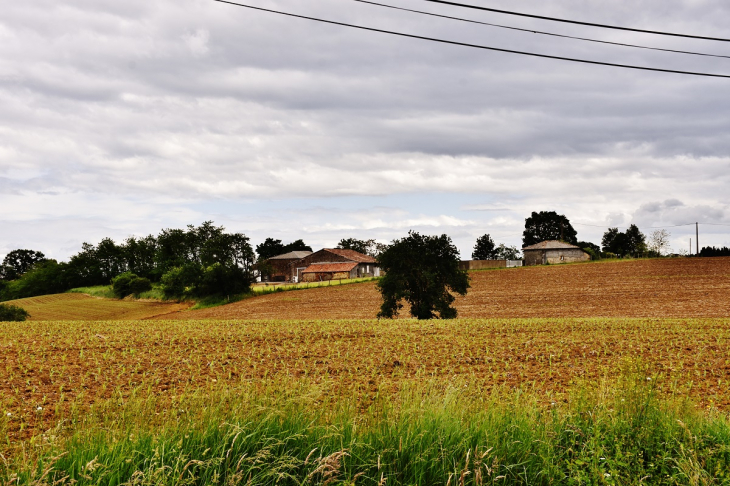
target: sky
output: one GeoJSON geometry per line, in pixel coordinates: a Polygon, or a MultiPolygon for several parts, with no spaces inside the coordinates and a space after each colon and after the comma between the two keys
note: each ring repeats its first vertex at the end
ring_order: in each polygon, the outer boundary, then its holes
{"type": "MultiPolygon", "coordinates": [[[[636,224],[646,234],[665,226],[674,252],[688,251],[695,226],[673,226],[700,221],[700,245],[730,246],[730,80],[587,65],[429,42],[286,17],[208,0],[77,0],[65,1],[4,2],[0,31],[0,257],[16,248],[30,248],[62,261],[79,251],[83,242],[95,244],[107,236],[119,241],[210,220],[230,231],[246,233],[254,246],[270,236],[288,242],[301,238],[315,249],[335,246],[342,237],[391,241],[413,230],[428,234],[449,234],[466,260],[478,236],[489,233],[496,242],[520,247],[524,221],[534,211],[556,211],[569,217],[581,239],[599,244],[605,229],[636,224]]],[[[730,74],[730,58],[695,56],[585,42],[413,14],[350,0],[248,0],[251,5],[409,34],[543,54],[678,70],[730,74]]],[[[593,22],[716,37],[727,35],[730,5],[724,0],[680,0],[617,2],[590,0],[470,0],[470,4],[593,22]]],[[[420,0],[380,0],[390,5],[497,24],[609,41],[730,56],[730,43],[622,32],[477,11],[420,0]]]]}

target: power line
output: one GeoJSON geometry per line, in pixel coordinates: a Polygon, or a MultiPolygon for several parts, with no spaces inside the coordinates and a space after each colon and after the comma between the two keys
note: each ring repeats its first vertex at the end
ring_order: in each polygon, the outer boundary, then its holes
{"type": "Polygon", "coordinates": [[[561,18],[544,16],[523,13],[499,9],[477,6],[442,0],[423,0],[429,2],[492,12],[516,16],[580,25],[609,29],[635,32],[677,37],[725,42],[730,42],[730,39],[674,33],[663,31],[657,31],[595,23],[571,20],[561,18]]]}
{"type": "Polygon", "coordinates": [[[657,68],[604,62],[534,53],[460,42],[397,32],[328,20],[248,5],[225,0],[213,0],[217,2],[290,17],[297,18],[373,32],[388,34],[403,37],[446,44],[492,51],[556,60],[628,69],[705,77],[722,78],[730,78],[730,75],[705,73],[657,68]]]}
{"type": "Polygon", "coordinates": [[[730,58],[730,56],[689,51],[677,50],[645,46],[623,43],[607,41],[581,37],[565,35],[548,32],[503,25],[462,18],[400,7],[364,0],[353,0],[357,2],[408,12],[470,23],[511,30],[555,37],[604,44],[626,47],[666,52],[691,55],[721,58],[730,58]]]}

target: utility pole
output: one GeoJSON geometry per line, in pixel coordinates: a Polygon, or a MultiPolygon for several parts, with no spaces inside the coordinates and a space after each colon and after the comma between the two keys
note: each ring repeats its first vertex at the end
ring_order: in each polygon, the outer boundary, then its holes
{"type": "Polygon", "coordinates": [[[699,245],[698,226],[698,222],[696,222],[696,253],[699,257],[699,245]]]}

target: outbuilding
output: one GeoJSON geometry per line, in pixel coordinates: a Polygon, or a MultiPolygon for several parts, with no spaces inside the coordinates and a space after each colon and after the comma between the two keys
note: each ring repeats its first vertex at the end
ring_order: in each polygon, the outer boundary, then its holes
{"type": "Polygon", "coordinates": [[[545,241],[529,246],[523,248],[524,260],[526,266],[569,263],[589,261],[591,257],[579,247],[557,240],[545,241]]]}
{"type": "Polygon", "coordinates": [[[380,276],[380,270],[374,258],[356,251],[347,249],[323,249],[300,260],[293,265],[293,281],[318,281],[380,276]]]}

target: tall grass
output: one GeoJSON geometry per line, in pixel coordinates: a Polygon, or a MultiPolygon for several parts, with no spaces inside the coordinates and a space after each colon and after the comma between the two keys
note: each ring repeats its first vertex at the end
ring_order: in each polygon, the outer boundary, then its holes
{"type": "Polygon", "coordinates": [[[472,388],[469,382],[414,384],[393,393],[330,397],[327,383],[280,382],[265,389],[249,388],[187,393],[164,403],[154,396],[101,403],[86,413],[68,417],[68,432],[51,431],[29,443],[22,454],[0,460],[0,481],[4,484],[204,485],[211,484],[284,484],[461,485],[510,484],[533,485],[566,484],[730,484],[730,421],[718,411],[698,411],[686,402],[657,400],[653,382],[636,372],[598,387],[585,386],[557,403],[545,402],[545,397],[517,390],[490,392],[472,388]]]}

